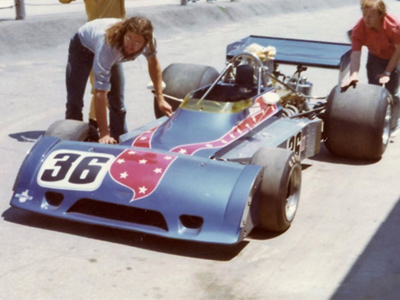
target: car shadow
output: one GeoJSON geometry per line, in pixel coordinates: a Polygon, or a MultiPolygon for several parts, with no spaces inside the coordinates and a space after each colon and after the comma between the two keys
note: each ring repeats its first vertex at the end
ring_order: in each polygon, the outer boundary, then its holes
{"type": "Polygon", "coordinates": [[[339,157],[331,154],[324,145],[325,144],[321,144],[321,148],[319,153],[316,155],[307,159],[314,161],[325,162],[335,164],[356,165],[368,165],[377,163],[380,159],[376,160],[362,160],[347,158],[339,157]]]}
{"type": "Polygon", "coordinates": [[[9,134],[9,137],[15,139],[20,142],[34,142],[39,138],[44,135],[45,131],[25,131],[27,132],[22,132],[9,134]]]}
{"type": "Polygon", "coordinates": [[[285,233],[287,231],[283,232],[277,232],[267,231],[256,227],[256,228],[253,229],[249,235],[248,238],[252,240],[267,240],[271,239],[276,238],[281,235],[285,233]]]}
{"type": "Polygon", "coordinates": [[[400,289],[400,235],[398,234],[400,230],[400,197],[383,223],[380,226],[348,272],[330,299],[399,299],[400,289]]]}
{"type": "Polygon", "coordinates": [[[220,245],[178,240],[155,236],[147,234],[129,231],[96,225],[86,224],[59,219],[54,218],[29,212],[16,208],[11,207],[3,212],[2,216],[5,221],[22,225],[85,237],[138,248],[181,256],[185,256],[194,258],[221,261],[229,261],[236,257],[246,246],[249,242],[243,241],[236,245],[220,245]]]}

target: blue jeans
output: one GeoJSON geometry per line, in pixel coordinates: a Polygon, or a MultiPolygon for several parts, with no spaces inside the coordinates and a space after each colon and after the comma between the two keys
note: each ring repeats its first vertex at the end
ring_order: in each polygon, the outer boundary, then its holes
{"type": "MultiPolygon", "coordinates": [[[[82,45],[77,34],[71,40],[69,48],[68,61],[66,71],[67,103],[66,104],[66,119],[83,120],[83,109],[84,103],[83,99],[88,78],[93,65],[94,53],[82,45]]],[[[110,128],[110,135],[118,140],[119,136],[127,132],[126,117],[126,109],[124,103],[124,87],[125,83],[122,64],[115,64],[111,70],[111,89],[108,93],[110,128]]]]}
{"type": "MultiPolygon", "coordinates": [[[[376,77],[379,74],[383,74],[388,64],[389,60],[382,59],[373,55],[369,53],[367,63],[367,71],[368,81],[370,84],[381,85],[376,77]]],[[[400,80],[399,79],[400,69],[400,65],[398,64],[395,69],[391,72],[390,80],[385,86],[393,96],[397,94],[399,87],[400,80]]]]}
{"type": "MultiPolygon", "coordinates": [[[[393,97],[393,110],[391,126],[393,130],[397,127],[398,119],[400,120],[400,101],[398,91],[399,93],[400,75],[400,64],[398,63],[395,69],[391,72],[390,80],[385,86],[392,95],[393,97]]],[[[376,77],[379,74],[383,74],[389,61],[390,60],[384,60],[377,57],[371,54],[368,54],[367,67],[367,71],[368,79],[370,84],[375,84],[380,85],[376,77]]]]}

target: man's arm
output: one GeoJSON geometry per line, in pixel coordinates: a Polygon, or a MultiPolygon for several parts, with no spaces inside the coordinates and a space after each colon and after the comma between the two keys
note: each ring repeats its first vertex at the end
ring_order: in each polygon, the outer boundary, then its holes
{"type": "Polygon", "coordinates": [[[98,126],[100,133],[100,137],[99,141],[100,143],[111,144],[115,144],[116,140],[112,137],[109,134],[108,124],[107,119],[107,91],[99,90],[95,89],[94,94],[95,108],[96,118],[98,126]]]}
{"type": "Polygon", "coordinates": [[[149,74],[153,84],[155,91],[155,97],[156,97],[159,108],[166,116],[170,117],[172,114],[172,108],[169,103],[165,100],[163,96],[162,79],[162,75],[161,66],[158,60],[156,55],[147,58],[148,64],[148,68],[149,74]]]}

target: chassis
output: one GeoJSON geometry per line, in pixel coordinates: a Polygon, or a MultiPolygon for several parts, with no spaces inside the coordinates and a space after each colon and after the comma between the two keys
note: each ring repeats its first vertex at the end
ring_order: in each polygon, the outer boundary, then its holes
{"type": "MultiPolygon", "coordinates": [[[[119,145],[103,145],[92,142],[81,142],[90,138],[88,123],[68,120],[57,121],[47,130],[46,135],[35,143],[21,167],[13,189],[11,206],[59,218],[148,233],[164,237],[221,244],[234,244],[240,242],[256,227],[265,230],[283,232],[289,228],[296,214],[299,202],[301,185],[301,161],[318,153],[323,142],[334,155],[363,159],[379,159],[385,150],[389,139],[392,110],[392,100],[387,90],[381,87],[361,84],[343,93],[336,85],[327,97],[315,98],[311,95],[312,84],[301,76],[308,66],[339,69],[339,78],[343,78],[349,61],[350,45],[254,36],[250,36],[227,46],[227,64],[221,74],[211,67],[188,64],[171,64],[162,73],[166,83],[165,96],[176,110],[171,118],[162,117],[120,137],[119,145]],[[297,66],[293,76],[286,76],[277,70],[280,63],[297,66]],[[263,55],[266,47],[275,47],[276,55],[263,55]],[[248,46],[255,46],[261,53],[248,46]]],[[[160,116],[155,105],[156,116],[160,116]]]]}

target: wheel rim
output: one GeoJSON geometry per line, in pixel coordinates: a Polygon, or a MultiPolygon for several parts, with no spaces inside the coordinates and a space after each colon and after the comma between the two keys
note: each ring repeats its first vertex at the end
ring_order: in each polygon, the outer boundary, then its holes
{"type": "Polygon", "coordinates": [[[285,213],[286,219],[290,222],[294,219],[297,209],[300,197],[301,179],[301,168],[299,167],[295,167],[291,172],[289,181],[287,187],[287,192],[285,208],[285,213]]]}
{"type": "Polygon", "coordinates": [[[383,145],[387,145],[388,141],[389,141],[391,125],[392,110],[391,105],[388,105],[386,109],[386,112],[384,120],[384,126],[382,136],[382,141],[383,145]]]}

